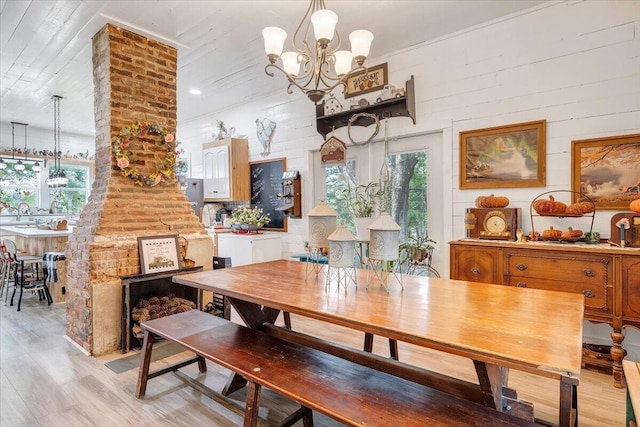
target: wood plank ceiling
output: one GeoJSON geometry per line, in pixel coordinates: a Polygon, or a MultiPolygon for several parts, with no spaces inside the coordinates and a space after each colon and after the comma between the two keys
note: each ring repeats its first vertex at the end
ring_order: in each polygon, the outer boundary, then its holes
{"type": "MultiPolygon", "coordinates": [[[[186,123],[199,117],[210,116],[224,108],[286,88],[284,76],[270,78],[263,73],[267,60],[263,50],[261,31],[263,27],[271,25],[283,27],[291,38],[308,5],[308,0],[282,1],[86,1],[0,0],[0,122],[20,121],[45,130],[53,129],[53,109],[51,95],[56,94],[64,96],[62,131],[90,136],[93,128],[93,88],[91,54],[91,37],[108,22],[177,47],[179,52],[178,75],[178,123],[186,123]],[[202,95],[196,99],[187,92],[194,87],[201,89],[202,95]]],[[[374,59],[397,50],[544,3],[538,0],[414,1],[392,0],[359,1],[329,0],[326,5],[339,15],[338,29],[344,41],[354,29],[363,28],[371,30],[375,36],[370,57],[374,59]]]]}

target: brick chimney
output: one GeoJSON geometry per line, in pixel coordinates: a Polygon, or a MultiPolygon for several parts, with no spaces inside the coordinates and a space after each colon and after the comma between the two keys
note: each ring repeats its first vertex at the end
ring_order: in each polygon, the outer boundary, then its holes
{"type": "MultiPolygon", "coordinates": [[[[120,346],[122,299],[121,276],[141,273],[137,237],[144,236],[179,234],[180,245],[187,248],[187,256],[206,269],[212,269],[213,245],[204,228],[195,215],[187,199],[177,184],[149,186],[136,185],[134,180],[121,174],[112,151],[113,142],[123,128],[139,121],[158,123],[175,135],[176,125],[176,86],[177,50],[171,47],[107,23],[93,38],[93,73],[95,90],[94,101],[96,137],[95,178],[90,197],[70,238],[66,249],[67,265],[67,336],[91,354],[98,355],[114,351],[120,346]]],[[[135,167],[148,174],[155,170],[156,159],[166,156],[166,149],[147,142],[143,142],[130,145],[137,159],[135,167]]]]}

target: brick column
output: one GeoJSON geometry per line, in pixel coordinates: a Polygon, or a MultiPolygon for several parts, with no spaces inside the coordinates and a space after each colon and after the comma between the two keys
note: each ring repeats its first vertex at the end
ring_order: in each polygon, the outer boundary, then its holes
{"type": "MultiPolygon", "coordinates": [[[[108,24],[93,37],[94,107],[96,126],[95,178],[89,200],[67,245],[67,335],[91,354],[102,354],[116,350],[120,346],[121,292],[120,276],[140,273],[137,237],[144,236],[178,234],[182,243],[189,246],[187,256],[210,270],[213,250],[211,241],[178,185],[139,186],[131,179],[122,175],[112,152],[112,144],[121,129],[138,121],[149,121],[160,124],[173,134],[176,130],[176,85],[177,51],[171,47],[108,24]]],[[[141,137],[130,147],[138,159],[135,166],[148,174],[154,170],[156,160],[165,154],[166,150],[141,137]]]]}

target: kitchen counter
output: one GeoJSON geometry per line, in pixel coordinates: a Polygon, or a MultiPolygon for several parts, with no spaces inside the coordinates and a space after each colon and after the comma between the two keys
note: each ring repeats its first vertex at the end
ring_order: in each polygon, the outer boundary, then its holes
{"type": "MultiPolygon", "coordinates": [[[[69,227],[69,229],[64,231],[50,230],[45,230],[37,228],[34,223],[30,225],[4,226],[0,226],[0,240],[7,239],[14,240],[19,250],[28,254],[38,256],[43,256],[45,252],[65,252],[68,237],[73,233],[73,227],[69,227]]],[[[53,298],[54,302],[59,302],[64,301],[64,288],[66,281],[66,263],[63,261],[57,261],[58,277],[58,282],[54,285],[50,285],[50,292],[53,298]]]]}
{"type": "Polygon", "coordinates": [[[28,239],[31,238],[66,237],[72,234],[73,227],[69,227],[68,230],[61,231],[55,230],[44,230],[30,224],[28,225],[0,226],[0,236],[8,235],[24,237],[28,239]]]}

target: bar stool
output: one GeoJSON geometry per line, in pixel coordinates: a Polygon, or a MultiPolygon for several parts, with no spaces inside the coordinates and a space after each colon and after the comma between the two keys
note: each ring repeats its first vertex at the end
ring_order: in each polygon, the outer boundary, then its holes
{"type": "Polygon", "coordinates": [[[46,298],[49,306],[52,302],[48,289],[40,279],[38,265],[44,261],[41,257],[30,255],[22,255],[18,256],[16,245],[12,240],[5,239],[4,242],[6,250],[10,260],[13,264],[13,272],[14,288],[10,303],[11,307],[18,287],[20,290],[17,311],[21,311],[21,303],[23,294],[25,289],[37,292],[40,301],[46,298]]]}

